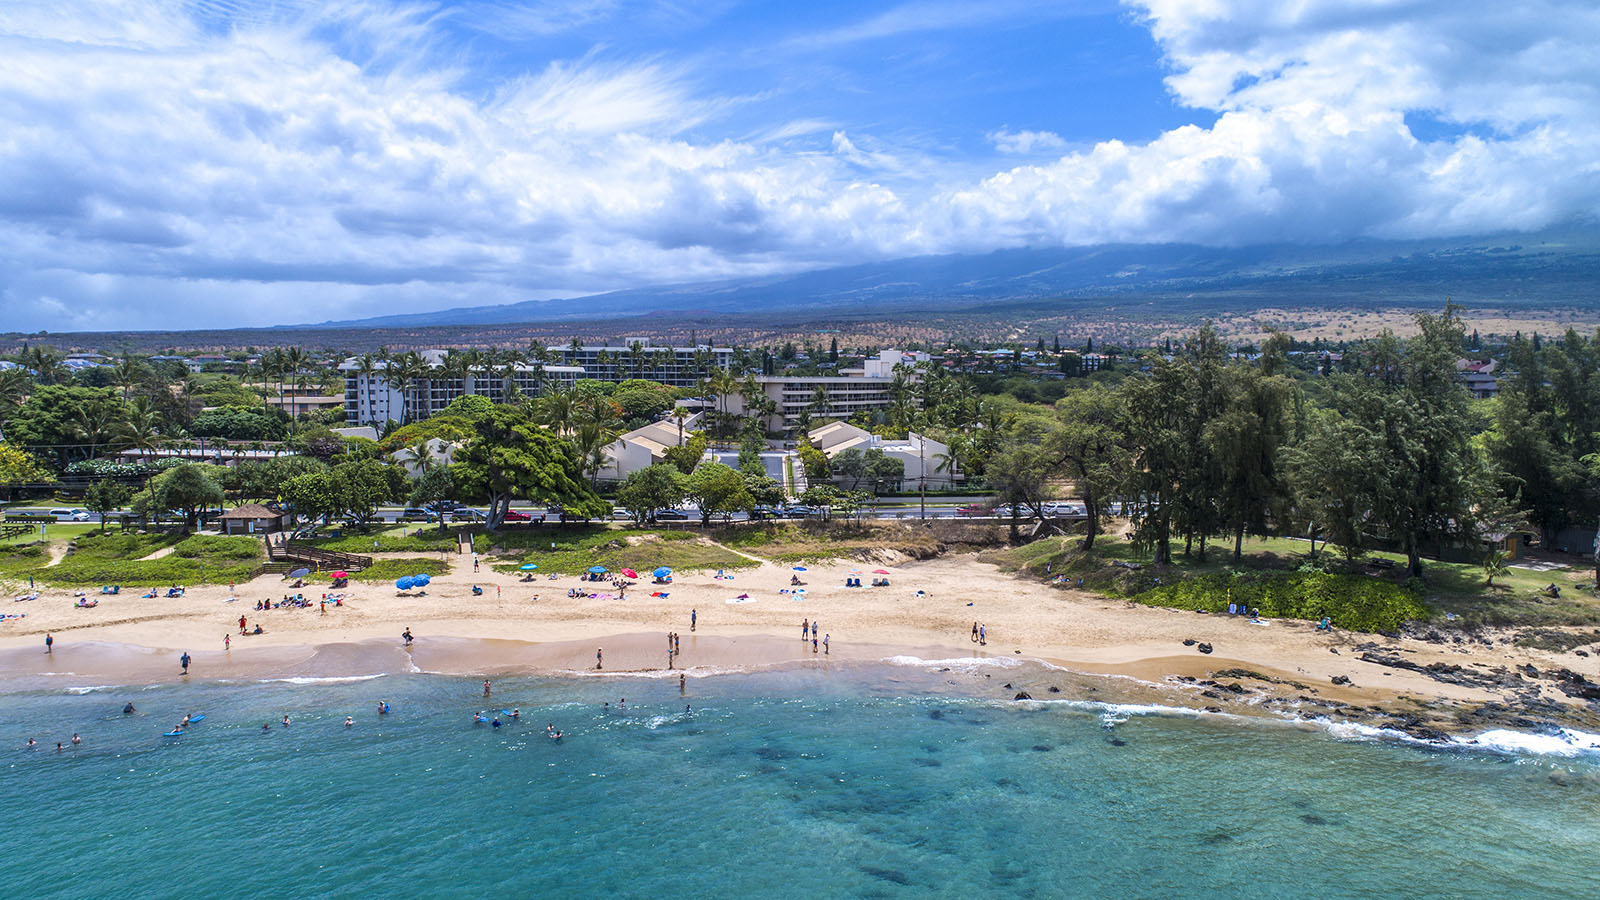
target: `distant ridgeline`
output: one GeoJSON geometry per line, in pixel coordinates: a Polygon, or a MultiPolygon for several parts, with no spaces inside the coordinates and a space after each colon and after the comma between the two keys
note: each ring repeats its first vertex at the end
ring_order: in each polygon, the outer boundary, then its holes
{"type": "MultiPolygon", "coordinates": [[[[1448,296],[1461,306],[1507,312],[1600,311],[1593,273],[1600,272],[1600,229],[1591,227],[1482,238],[1394,242],[1364,241],[1328,247],[1272,246],[1216,248],[1193,245],[1129,245],[1005,250],[984,254],[920,257],[776,276],[627,290],[589,296],[262,329],[0,336],[0,352],[15,352],[24,341],[67,347],[89,345],[145,352],[161,348],[212,349],[296,344],[356,350],[526,343],[531,337],[550,342],[648,332],[667,342],[691,337],[722,343],[745,343],[839,327],[861,334],[903,327],[947,338],[990,336],[1007,323],[1050,318],[1074,318],[1090,336],[1095,322],[1125,325],[1108,333],[1137,336],[1140,322],[1192,322],[1259,309],[1437,309],[1448,296]]],[[[890,341],[914,339],[918,334],[902,331],[890,341]]]]}

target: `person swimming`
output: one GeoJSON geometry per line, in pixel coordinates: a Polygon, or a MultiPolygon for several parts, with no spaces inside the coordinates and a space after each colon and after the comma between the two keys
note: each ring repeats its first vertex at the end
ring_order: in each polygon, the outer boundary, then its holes
{"type": "Polygon", "coordinates": [[[515,719],[520,718],[520,708],[514,708],[510,714],[510,718],[515,719]]]}
{"type": "Polygon", "coordinates": [[[502,723],[497,715],[492,721],[492,727],[497,729],[501,727],[502,723]]]}
{"type": "Polygon", "coordinates": [[[390,710],[389,704],[385,701],[380,700],[378,703],[378,711],[380,715],[386,715],[390,710]]]}
{"type": "Polygon", "coordinates": [[[125,706],[123,710],[123,715],[129,715],[135,713],[135,708],[133,703],[129,702],[125,706]]]}
{"type": "Polygon", "coordinates": [[[479,713],[474,713],[474,724],[485,724],[489,721],[488,718],[479,713]]]}
{"type": "Polygon", "coordinates": [[[353,716],[347,716],[345,722],[345,727],[352,727],[354,723],[353,722],[353,716]]]}

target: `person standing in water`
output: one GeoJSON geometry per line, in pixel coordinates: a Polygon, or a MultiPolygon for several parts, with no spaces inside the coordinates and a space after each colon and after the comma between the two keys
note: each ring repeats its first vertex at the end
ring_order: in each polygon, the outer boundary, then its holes
{"type": "Polygon", "coordinates": [[[53,635],[48,632],[45,639],[45,643],[47,655],[53,655],[53,635]]]}
{"type": "Polygon", "coordinates": [[[491,683],[487,678],[483,683],[483,696],[488,698],[491,694],[491,683]]]}
{"type": "Polygon", "coordinates": [[[829,652],[829,635],[825,634],[822,640],[823,651],[825,655],[829,652]]]}
{"type": "Polygon", "coordinates": [[[808,639],[810,630],[809,619],[803,619],[802,626],[802,640],[808,639]]]}
{"type": "Polygon", "coordinates": [[[412,643],[414,639],[409,627],[407,627],[402,634],[403,641],[405,646],[409,647],[412,643]]]}
{"type": "Polygon", "coordinates": [[[224,636],[224,646],[225,652],[230,650],[231,646],[231,636],[225,633],[224,636]]]}

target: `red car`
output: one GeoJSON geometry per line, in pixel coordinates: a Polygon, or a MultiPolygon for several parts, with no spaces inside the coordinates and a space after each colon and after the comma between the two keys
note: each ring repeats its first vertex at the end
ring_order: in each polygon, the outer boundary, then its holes
{"type": "Polygon", "coordinates": [[[504,521],[511,522],[524,522],[531,521],[532,517],[529,514],[513,510],[506,512],[504,517],[504,521]]]}
{"type": "Polygon", "coordinates": [[[993,508],[979,504],[972,504],[961,508],[956,511],[958,516],[987,516],[993,514],[993,508]]]}

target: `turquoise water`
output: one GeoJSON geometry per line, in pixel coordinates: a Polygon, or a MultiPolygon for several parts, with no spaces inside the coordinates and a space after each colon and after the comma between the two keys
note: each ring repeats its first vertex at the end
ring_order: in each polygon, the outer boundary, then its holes
{"type": "Polygon", "coordinates": [[[484,705],[477,680],[417,674],[347,682],[223,684],[15,693],[0,697],[5,779],[0,788],[0,883],[10,897],[838,897],[1592,897],[1600,892],[1600,769],[1586,759],[1455,751],[1334,738],[1316,730],[1223,718],[1141,714],[1063,703],[1028,704],[937,696],[938,677],[882,667],[839,673],[795,671],[696,679],[682,699],[676,683],[644,679],[506,680],[496,684],[496,706],[520,706],[522,719],[497,731],[470,722],[484,705]],[[208,719],[179,740],[159,737],[186,711],[205,711],[208,719]],[[86,741],[77,751],[53,751],[76,730],[86,741]],[[559,745],[542,737],[547,721],[569,734],[559,745]],[[389,717],[375,716],[377,698],[393,704],[389,717]],[[626,696],[627,710],[601,708],[626,696]],[[39,750],[16,749],[32,734],[39,750]],[[129,698],[140,712],[119,714],[129,698]]]}

